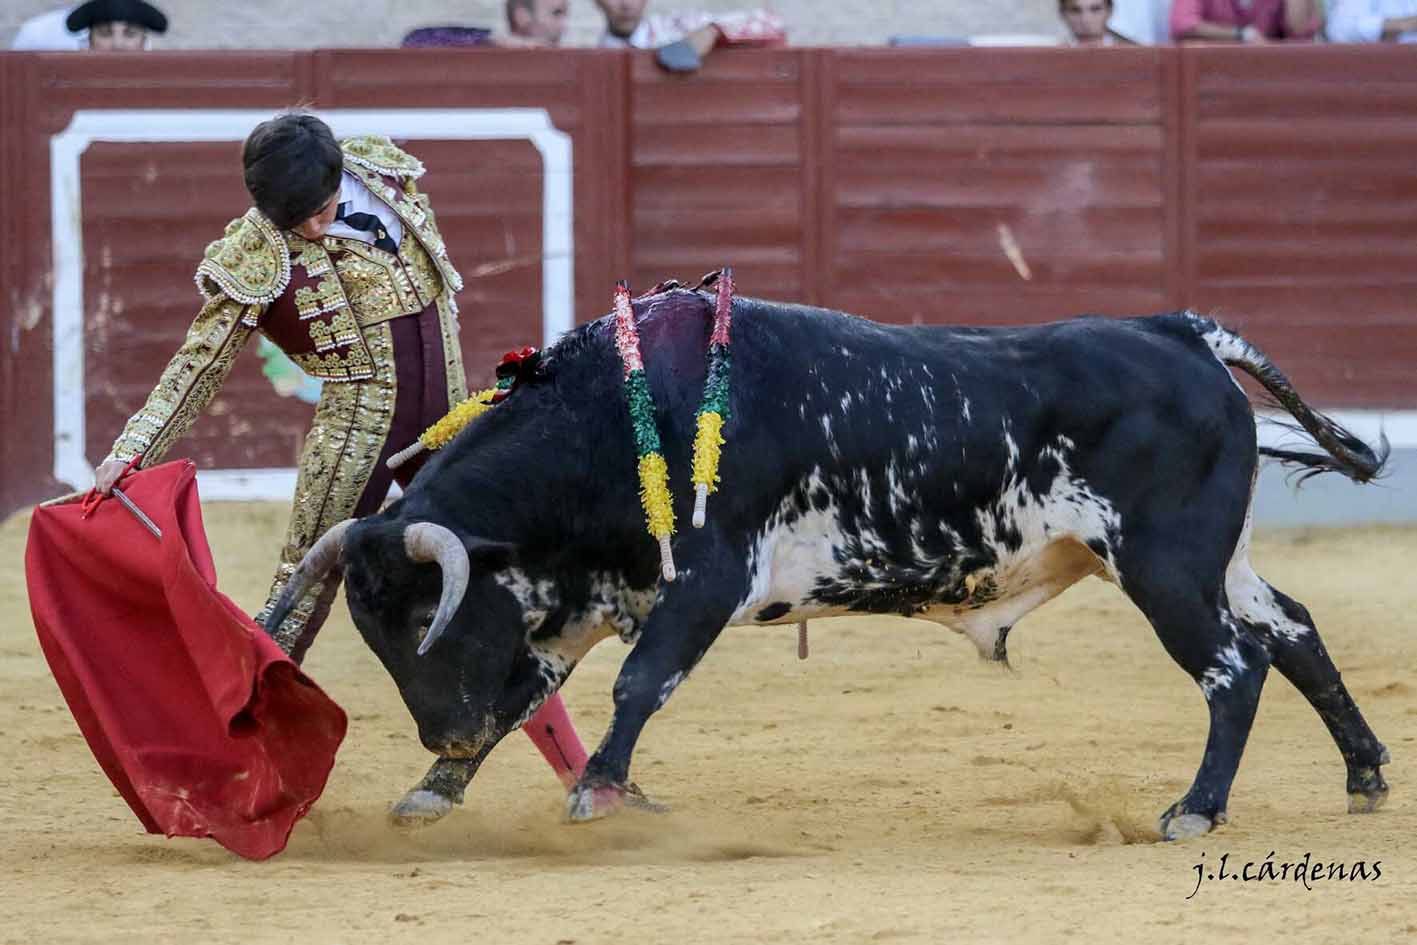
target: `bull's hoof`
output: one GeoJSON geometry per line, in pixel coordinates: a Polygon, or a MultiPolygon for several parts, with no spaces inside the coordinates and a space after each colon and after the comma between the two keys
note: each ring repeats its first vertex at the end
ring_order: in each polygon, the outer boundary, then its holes
{"type": "Polygon", "coordinates": [[[452,810],[453,804],[452,800],[438,793],[423,789],[415,789],[410,791],[390,809],[389,818],[394,825],[403,828],[415,828],[429,825],[443,818],[452,810]]]}
{"type": "Polygon", "coordinates": [[[1386,801],[1388,792],[1386,790],[1375,794],[1348,794],[1348,813],[1353,814],[1359,814],[1372,813],[1378,810],[1386,801]]]}
{"type": "Polygon", "coordinates": [[[597,780],[593,781],[583,781],[574,786],[568,795],[566,807],[566,820],[571,823],[584,823],[611,815],[626,807],[636,810],[654,813],[663,813],[668,810],[667,806],[652,801],[634,784],[620,785],[597,780]]]}
{"type": "MultiPolygon", "coordinates": [[[[1382,776],[1379,767],[1374,766],[1370,768],[1355,768],[1350,771],[1348,781],[1348,813],[1353,814],[1372,813],[1379,809],[1388,798],[1389,788],[1382,776]]],[[[1389,757],[1384,749],[1383,758],[1389,757]]]]}
{"type": "Polygon", "coordinates": [[[1179,803],[1164,813],[1160,819],[1158,826],[1162,839],[1169,841],[1186,840],[1205,835],[1226,822],[1226,814],[1222,811],[1212,815],[1184,811],[1179,803]]]}

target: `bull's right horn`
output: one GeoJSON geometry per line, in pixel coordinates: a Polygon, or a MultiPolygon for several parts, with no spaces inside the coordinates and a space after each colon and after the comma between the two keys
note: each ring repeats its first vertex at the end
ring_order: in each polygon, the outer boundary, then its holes
{"type": "Polygon", "coordinates": [[[470,574],[470,562],[466,546],[450,529],[434,523],[420,522],[407,526],[404,533],[405,551],[410,559],[417,562],[437,562],[442,572],[442,588],[438,609],[427,633],[418,647],[418,654],[423,655],[430,649],[456,614],[468,586],[470,574]]]}
{"type": "Polygon", "coordinates": [[[268,634],[274,636],[289,613],[304,597],[311,586],[321,580],[340,563],[346,531],[357,520],[347,519],[332,526],[306,554],[292,575],[267,620],[265,628],[268,634]]]}

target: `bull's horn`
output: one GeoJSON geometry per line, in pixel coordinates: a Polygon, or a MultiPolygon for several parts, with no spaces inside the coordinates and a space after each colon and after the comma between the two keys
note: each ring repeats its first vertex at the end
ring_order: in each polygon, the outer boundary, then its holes
{"type": "Polygon", "coordinates": [[[339,564],[347,530],[357,520],[347,519],[332,526],[306,554],[292,575],[266,622],[266,632],[274,636],[290,612],[304,597],[312,585],[317,583],[339,564]]]}
{"type": "Polygon", "coordinates": [[[423,655],[429,650],[446,628],[459,608],[469,582],[470,564],[466,546],[449,528],[433,523],[421,522],[408,525],[404,532],[405,551],[410,559],[417,562],[437,562],[442,572],[442,588],[438,609],[427,633],[418,647],[418,654],[423,655]]]}

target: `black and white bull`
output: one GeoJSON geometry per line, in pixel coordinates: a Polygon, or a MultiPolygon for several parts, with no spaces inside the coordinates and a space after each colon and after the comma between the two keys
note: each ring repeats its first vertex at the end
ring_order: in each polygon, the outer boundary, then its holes
{"type": "Polygon", "coordinates": [[[1351,811],[1373,810],[1388,792],[1379,768],[1390,759],[1351,699],[1305,608],[1261,579],[1249,563],[1252,493],[1260,454],[1369,481],[1387,458],[1305,404],[1277,368],[1243,338],[1191,312],[1130,319],[1086,318],[1022,328],[891,327],[833,311],[747,299],[733,302],[732,389],[719,492],[710,500],[707,527],[690,529],[690,455],[713,309],[709,294],[677,290],[635,302],[642,347],[676,499],[678,579],[660,583],[657,544],[646,534],[637,490],[636,459],[610,317],[584,326],[551,348],[534,375],[427,464],[402,499],[380,514],[339,526],[309,554],[272,621],[322,572],[342,567],[353,621],[399,687],[426,746],[442,757],[394,810],[405,820],[433,820],[447,812],[497,741],[522,724],[597,642],[614,635],[632,646],[613,688],[613,723],[567,802],[571,820],[592,818],[626,797],[632,753],[642,730],[728,625],[779,624],[848,613],[892,613],[933,621],[966,634],[986,659],[1006,659],[1005,638],[1020,617],[1091,574],[1117,585],[1141,610],[1174,660],[1197,682],[1210,710],[1209,738],[1193,785],[1159,820],[1165,838],[1196,836],[1224,821],[1229,792],[1270,666],[1291,681],[1317,710],[1345,760],[1351,811]],[[1259,450],[1251,403],[1226,366],[1254,376],[1324,452],[1259,450]]]}

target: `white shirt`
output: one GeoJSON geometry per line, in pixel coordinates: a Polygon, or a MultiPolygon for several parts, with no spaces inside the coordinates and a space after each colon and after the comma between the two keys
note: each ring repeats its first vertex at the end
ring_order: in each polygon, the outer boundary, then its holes
{"type": "MultiPolygon", "coordinates": [[[[1417,16],[1417,0],[1330,0],[1326,34],[1330,42],[1343,43],[1379,42],[1382,38],[1382,25],[1385,20],[1413,16],[1417,16]]],[[[1417,32],[1407,32],[1399,35],[1399,42],[1417,42],[1417,32]]]]}
{"type": "Polygon", "coordinates": [[[1147,45],[1164,44],[1170,42],[1170,28],[1169,21],[1171,0],[1114,0],[1113,11],[1108,22],[1109,29],[1136,43],[1147,45]]]}
{"type": "Polygon", "coordinates": [[[11,50],[22,51],[78,51],[88,49],[88,31],[84,30],[77,33],[70,32],[66,25],[67,18],[76,7],[71,6],[33,17],[22,22],[10,46],[11,50]]]}
{"type": "Polygon", "coordinates": [[[621,37],[605,31],[600,40],[600,47],[632,47],[638,49],[651,49],[679,40],[689,33],[713,22],[713,17],[706,13],[696,11],[676,14],[651,13],[644,15],[630,37],[621,37]]]}
{"type": "MultiPolygon", "coordinates": [[[[338,203],[349,203],[348,212],[371,213],[378,218],[395,244],[400,244],[402,237],[402,224],[396,214],[382,201],[373,195],[359,178],[346,170],[342,172],[338,203]]],[[[356,239],[372,245],[377,237],[375,233],[356,229],[341,221],[334,221],[326,232],[328,236],[356,239]]]]}
{"type": "Polygon", "coordinates": [[[780,41],[785,35],[785,24],[780,16],[765,10],[746,10],[710,12],[695,10],[645,14],[630,36],[623,37],[610,33],[608,29],[603,33],[599,42],[600,47],[652,49],[680,40],[692,32],[709,25],[717,26],[728,44],[760,44],[780,41]]]}

